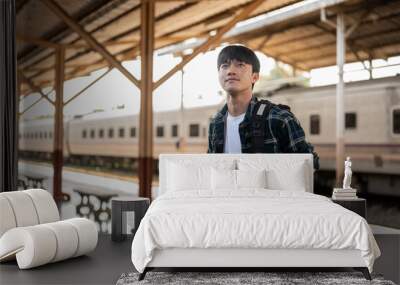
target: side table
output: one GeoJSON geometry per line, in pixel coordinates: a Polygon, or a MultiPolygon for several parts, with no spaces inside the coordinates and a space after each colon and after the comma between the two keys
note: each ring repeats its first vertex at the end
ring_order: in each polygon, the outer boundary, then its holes
{"type": "Polygon", "coordinates": [[[149,198],[126,196],[121,196],[112,198],[112,215],[112,241],[121,241],[125,240],[128,236],[134,236],[139,226],[140,222],[144,216],[150,204],[150,200],[149,198]]]}
{"type": "Polygon", "coordinates": [[[356,213],[362,217],[366,219],[366,199],[360,198],[356,198],[354,199],[332,199],[333,202],[338,204],[345,208],[350,210],[356,213]]]}

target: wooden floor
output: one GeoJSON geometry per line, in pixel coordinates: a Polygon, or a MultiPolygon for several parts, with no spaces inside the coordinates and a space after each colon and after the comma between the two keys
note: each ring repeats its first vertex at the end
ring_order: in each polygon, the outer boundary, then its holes
{"type": "MultiPolygon", "coordinates": [[[[100,235],[98,245],[95,251],[86,256],[79,257],[40,267],[28,270],[19,270],[15,261],[1,264],[0,267],[0,285],[19,284],[115,284],[122,273],[135,271],[131,262],[130,253],[131,241],[129,240],[122,242],[112,242],[110,235],[100,235]]],[[[384,275],[385,279],[392,280],[398,285],[400,281],[400,235],[396,233],[389,233],[385,231],[381,231],[374,235],[382,252],[382,256],[376,260],[374,268],[374,273],[379,273],[384,275]]]]}

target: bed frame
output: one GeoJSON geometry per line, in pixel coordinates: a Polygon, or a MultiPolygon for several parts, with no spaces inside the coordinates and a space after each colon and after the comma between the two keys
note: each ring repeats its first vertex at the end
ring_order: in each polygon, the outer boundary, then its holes
{"type": "Polygon", "coordinates": [[[147,272],[157,268],[233,268],[239,271],[246,271],[246,269],[255,268],[325,268],[349,267],[362,272],[367,281],[372,279],[359,250],[339,250],[317,249],[239,249],[235,248],[219,249],[212,248],[208,249],[178,248],[169,248],[171,249],[156,250],[152,260],[145,269],[139,276],[139,280],[143,280],[147,272]]]}
{"type": "MultiPolygon", "coordinates": [[[[372,279],[359,250],[341,250],[319,249],[265,249],[243,248],[209,248],[205,249],[191,248],[170,248],[168,249],[159,249],[155,250],[153,258],[149,263],[143,272],[139,276],[139,280],[143,280],[147,272],[156,268],[231,268],[241,272],[251,268],[340,268],[348,267],[362,272],[367,281],[372,279]]],[[[238,159],[243,154],[165,154],[160,156],[159,164],[160,172],[160,194],[164,192],[163,186],[168,178],[166,175],[166,162],[178,159],[192,158],[203,160],[208,160],[210,163],[223,157],[226,159],[238,159]]],[[[306,191],[313,193],[313,159],[312,154],[291,154],[291,160],[305,161],[309,171],[305,172],[309,183],[306,191]]],[[[246,154],[246,157],[251,156],[266,159],[266,157],[273,159],[287,159],[287,154],[246,154]]]]}

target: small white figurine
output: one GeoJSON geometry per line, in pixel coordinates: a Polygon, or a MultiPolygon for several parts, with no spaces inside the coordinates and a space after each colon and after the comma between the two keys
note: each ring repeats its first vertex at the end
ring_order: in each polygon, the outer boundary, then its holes
{"type": "Polygon", "coordinates": [[[344,174],[345,174],[343,182],[343,189],[351,189],[350,183],[351,185],[352,171],[351,169],[352,163],[349,156],[348,158],[347,156],[347,160],[345,162],[345,169],[344,174]]]}

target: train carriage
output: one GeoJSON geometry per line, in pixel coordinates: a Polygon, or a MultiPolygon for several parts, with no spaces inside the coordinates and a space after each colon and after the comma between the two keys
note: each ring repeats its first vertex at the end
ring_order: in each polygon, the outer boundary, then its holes
{"type": "MultiPolygon", "coordinates": [[[[400,189],[400,76],[347,83],[345,89],[345,155],[352,157],[356,183],[363,183],[368,190],[400,196],[396,189],[400,189]],[[363,181],[357,181],[357,174],[361,174],[363,181]]],[[[64,122],[64,155],[67,163],[82,165],[93,165],[104,167],[130,169],[137,167],[139,125],[139,115],[95,119],[74,119],[64,122]]],[[[265,98],[273,102],[289,105],[303,127],[308,141],[313,144],[320,157],[321,171],[331,174],[335,171],[336,117],[335,103],[336,97],[336,85],[317,87],[293,87],[266,94],[260,92],[257,96],[265,98]]],[[[175,153],[179,152],[196,153],[204,153],[207,149],[209,120],[223,105],[209,106],[154,113],[154,157],[156,161],[160,153],[175,153]]],[[[53,122],[48,120],[21,123],[19,146],[22,158],[51,159],[53,122]]]]}

